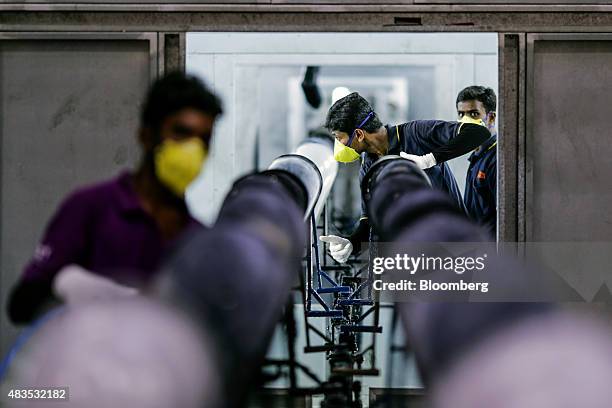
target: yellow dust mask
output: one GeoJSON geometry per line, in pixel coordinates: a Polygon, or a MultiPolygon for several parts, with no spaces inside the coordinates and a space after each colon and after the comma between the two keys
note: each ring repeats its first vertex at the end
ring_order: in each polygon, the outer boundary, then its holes
{"type": "Polygon", "coordinates": [[[353,162],[359,159],[360,157],[359,153],[355,150],[349,146],[344,145],[335,138],[334,147],[334,157],[336,161],[344,163],[348,163],[353,162]]]}
{"type": "Polygon", "coordinates": [[[207,156],[207,150],[202,139],[196,137],[192,137],[187,139],[181,140],[166,139],[155,149],[154,158],[155,172],[159,181],[171,191],[179,197],[183,197],[188,186],[199,174],[207,156]]]}

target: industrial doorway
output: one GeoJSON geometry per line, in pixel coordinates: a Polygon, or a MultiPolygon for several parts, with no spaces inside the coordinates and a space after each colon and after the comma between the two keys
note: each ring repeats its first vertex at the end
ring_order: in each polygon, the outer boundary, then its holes
{"type": "MultiPolygon", "coordinates": [[[[188,199],[193,212],[205,222],[214,222],[218,207],[234,180],[247,172],[265,169],[276,156],[293,152],[300,142],[311,134],[321,132],[327,111],[334,101],[356,90],[369,101],[384,123],[392,125],[420,119],[457,120],[456,100],[458,92],[467,86],[478,85],[492,88],[498,93],[498,34],[491,33],[188,33],[186,37],[186,71],[205,79],[223,99],[225,112],[215,131],[212,154],[200,179],[190,187],[188,199]],[[309,102],[302,87],[303,80],[311,80],[314,72],[321,102],[317,107],[309,102]]],[[[414,390],[421,386],[414,361],[408,359],[389,367],[391,344],[402,344],[401,334],[392,335],[393,317],[391,308],[382,307],[380,311],[380,325],[386,329],[374,345],[380,376],[361,377],[363,402],[375,398],[372,390],[388,388],[414,390]]],[[[346,233],[360,216],[359,162],[341,165],[328,204],[328,211],[332,232],[346,233]]],[[[323,378],[329,373],[324,354],[304,354],[305,338],[304,321],[298,321],[297,359],[323,378]]],[[[469,161],[467,155],[452,160],[449,165],[463,193],[469,161]]],[[[283,336],[278,333],[268,355],[278,359],[287,358],[283,336]]],[[[271,384],[282,396],[289,383],[281,380],[271,384]]],[[[299,386],[315,386],[310,379],[298,373],[299,386]]],[[[324,319],[313,322],[321,332],[327,331],[324,319]]],[[[301,305],[297,301],[295,315],[302,320],[301,305]]],[[[417,392],[411,394],[411,401],[420,398],[417,392]]],[[[319,406],[316,395],[311,406],[319,406]]]]}

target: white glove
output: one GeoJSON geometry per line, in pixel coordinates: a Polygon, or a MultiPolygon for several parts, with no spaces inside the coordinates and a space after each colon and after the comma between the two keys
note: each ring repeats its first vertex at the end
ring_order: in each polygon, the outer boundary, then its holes
{"type": "Polygon", "coordinates": [[[345,263],[349,257],[352,252],[353,248],[351,242],[347,239],[338,236],[332,235],[326,236],[320,236],[319,239],[323,242],[329,243],[329,252],[333,259],[340,263],[345,263]]]}
{"type": "Polygon", "coordinates": [[[95,274],[77,265],[68,265],[60,270],[53,282],[53,291],[56,296],[65,302],[71,304],[80,303],[98,300],[110,300],[135,295],[139,292],[134,288],[121,285],[107,278],[95,274]]]}
{"type": "Polygon", "coordinates": [[[409,154],[404,152],[400,152],[401,157],[412,161],[416,163],[420,169],[427,169],[436,165],[436,160],[432,153],[426,154],[421,156],[409,154]]]}

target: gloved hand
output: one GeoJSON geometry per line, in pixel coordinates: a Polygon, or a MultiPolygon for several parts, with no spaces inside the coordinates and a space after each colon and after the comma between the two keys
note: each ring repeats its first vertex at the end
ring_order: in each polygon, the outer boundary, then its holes
{"type": "Polygon", "coordinates": [[[419,168],[423,170],[427,169],[436,165],[436,160],[432,153],[426,154],[421,156],[409,154],[404,152],[400,152],[401,157],[412,161],[416,163],[419,167],[419,168]]]}
{"type": "Polygon", "coordinates": [[[137,289],[121,285],[107,278],[95,274],[77,265],[68,265],[61,269],[53,281],[53,293],[60,299],[67,303],[72,304],[87,302],[98,300],[110,300],[138,294],[137,289]]]}
{"type": "Polygon", "coordinates": [[[333,259],[340,263],[345,263],[349,257],[352,252],[353,248],[352,243],[347,239],[338,236],[332,235],[328,235],[326,236],[320,236],[320,241],[329,243],[329,252],[333,259]]]}

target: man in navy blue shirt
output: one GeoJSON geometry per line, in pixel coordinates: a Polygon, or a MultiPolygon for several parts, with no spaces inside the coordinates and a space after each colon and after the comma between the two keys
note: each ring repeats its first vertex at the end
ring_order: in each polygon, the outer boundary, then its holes
{"type": "MultiPolygon", "coordinates": [[[[414,161],[428,176],[433,187],[447,193],[460,210],[465,211],[463,201],[454,176],[445,162],[465,154],[474,149],[490,138],[490,132],[486,127],[478,125],[479,121],[467,118],[462,122],[451,122],[436,120],[419,120],[393,126],[383,125],[367,100],[354,92],[337,101],[329,110],[325,125],[335,138],[334,152],[336,160],[343,162],[349,162],[361,159],[360,182],[372,163],[384,155],[400,155],[414,161]]],[[[338,262],[345,262],[351,253],[358,250],[361,242],[368,241],[369,226],[364,206],[362,202],[362,217],[356,230],[348,239],[336,236],[325,236],[320,239],[330,244],[330,254],[338,262]]]]}
{"type": "Polygon", "coordinates": [[[497,153],[496,110],[496,96],[493,89],[480,86],[471,86],[462,90],[457,96],[456,104],[459,121],[466,117],[477,120],[482,120],[490,131],[492,135],[469,156],[469,166],[466,178],[464,200],[468,213],[473,220],[485,227],[494,240],[496,236],[497,214],[496,188],[497,184],[496,159],[497,153]]]}

